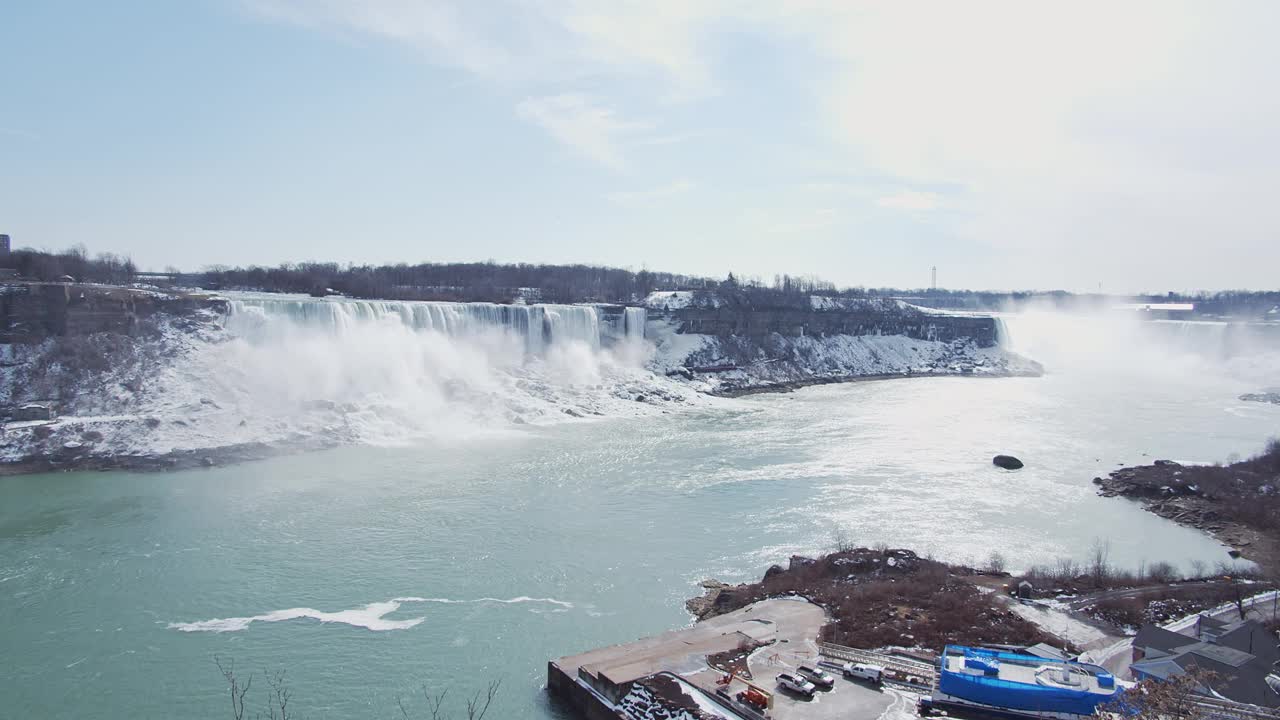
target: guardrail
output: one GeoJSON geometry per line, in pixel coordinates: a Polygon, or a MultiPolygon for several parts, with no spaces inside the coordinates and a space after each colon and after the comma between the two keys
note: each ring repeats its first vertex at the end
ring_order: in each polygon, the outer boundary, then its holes
{"type": "Polygon", "coordinates": [[[1280,709],[1276,709],[1240,703],[1221,699],[1204,697],[1196,699],[1195,704],[1203,710],[1206,718],[1241,718],[1247,720],[1280,720],[1280,709]]]}
{"type": "Polygon", "coordinates": [[[909,659],[894,655],[849,647],[824,642],[819,644],[819,653],[824,656],[850,662],[859,662],[877,665],[906,674],[919,676],[931,682],[936,678],[936,669],[932,664],[921,661],[909,659]]]}

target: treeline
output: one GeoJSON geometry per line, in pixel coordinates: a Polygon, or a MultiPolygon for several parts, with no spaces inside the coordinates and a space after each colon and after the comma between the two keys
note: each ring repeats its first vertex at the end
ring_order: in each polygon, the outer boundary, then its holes
{"type": "Polygon", "coordinates": [[[503,264],[483,262],[438,264],[434,263],[370,266],[341,266],[335,263],[309,263],[287,264],[271,268],[254,266],[246,268],[212,267],[197,275],[198,284],[215,289],[239,289],[320,294],[334,292],[353,297],[411,300],[441,300],[511,302],[518,297],[545,302],[631,302],[655,290],[687,288],[716,288],[720,283],[706,278],[645,270],[638,271],[587,265],[567,265],[503,264]]]}
{"type": "Polygon", "coordinates": [[[25,249],[13,250],[7,258],[0,258],[0,266],[16,270],[20,277],[49,282],[65,281],[68,277],[77,282],[88,282],[110,284],[128,284],[135,281],[138,269],[130,257],[110,253],[101,253],[91,258],[83,245],[57,253],[25,249]]]}
{"type": "MultiPolygon", "coordinates": [[[[1077,295],[1063,291],[990,291],[851,287],[838,289],[834,283],[812,276],[775,275],[770,283],[758,277],[741,278],[730,273],[723,279],[642,269],[638,271],[590,265],[502,264],[491,261],[468,263],[433,263],[381,265],[346,265],[318,262],[288,263],[273,267],[254,266],[244,267],[212,266],[196,273],[183,273],[171,268],[165,270],[176,284],[216,289],[321,294],[335,293],[360,298],[510,302],[518,299],[557,303],[590,302],[635,303],[654,291],[714,290],[729,304],[762,308],[805,308],[810,295],[851,298],[868,297],[906,297],[930,307],[972,310],[1017,310],[1034,303],[1064,310],[1102,310],[1121,302],[1153,303],[1194,302],[1198,314],[1259,317],[1280,314],[1280,292],[1231,291],[1135,296],[1077,295]]],[[[45,281],[58,281],[70,277],[79,282],[126,284],[137,281],[137,268],[129,257],[106,252],[91,257],[82,245],[59,253],[23,248],[0,260],[0,267],[15,268],[21,277],[45,281]]]]}
{"type": "MultiPolygon", "coordinates": [[[[551,303],[595,302],[629,303],[639,301],[654,291],[715,290],[754,306],[808,304],[808,294],[839,294],[834,284],[817,278],[776,275],[771,286],[756,278],[740,280],[731,273],[724,280],[643,269],[639,271],[588,265],[507,264],[487,263],[432,263],[373,266],[342,266],[335,263],[299,263],[268,267],[252,266],[248,268],[216,266],[190,277],[194,284],[213,289],[237,289],[316,294],[337,293],[352,297],[403,300],[436,300],[513,302],[516,298],[551,303]]],[[[865,294],[861,289],[844,291],[848,294],[865,294]]]]}
{"type": "Polygon", "coordinates": [[[1231,290],[1216,292],[1207,292],[1185,295],[1172,295],[1164,302],[1195,302],[1197,313],[1216,315],[1241,315],[1264,316],[1269,314],[1280,315],[1280,291],[1260,292],[1244,290],[1231,290]]]}

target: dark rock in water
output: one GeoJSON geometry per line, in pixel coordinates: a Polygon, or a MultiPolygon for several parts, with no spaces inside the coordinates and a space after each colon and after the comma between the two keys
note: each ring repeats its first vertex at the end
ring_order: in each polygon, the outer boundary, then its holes
{"type": "Polygon", "coordinates": [[[1242,554],[1240,550],[1234,549],[1228,550],[1228,554],[1231,558],[1236,559],[1240,558],[1242,554]]]}
{"type": "Polygon", "coordinates": [[[1181,467],[1181,465],[1174,461],[1162,459],[1156,459],[1153,464],[1157,466],[1181,467]]]}
{"type": "Polygon", "coordinates": [[[1240,401],[1262,402],[1276,404],[1280,404],[1280,392],[1264,392],[1260,393],[1249,393],[1239,396],[1240,401]]]}
{"type": "Polygon", "coordinates": [[[767,569],[764,576],[767,579],[776,575],[783,573],[784,569],[780,565],[774,564],[767,569]]]}
{"type": "Polygon", "coordinates": [[[997,455],[992,460],[993,464],[1004,469],[1013,470],[1021,469],[1025,466],[1022,461],[1015,457],[1006,455],[997,455]]]}

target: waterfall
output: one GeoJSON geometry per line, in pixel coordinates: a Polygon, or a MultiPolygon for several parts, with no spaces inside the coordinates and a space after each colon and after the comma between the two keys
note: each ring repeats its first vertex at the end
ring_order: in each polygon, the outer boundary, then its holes
{"type": "Polygon", "coordinates": [[[645,326],[647,319],[647,310],[643,307],[629,307],[624,309],[624,313],[623,317],[624,323],[624,336],[628,339],[636,339],[643,340],[645,336],[645,326]]]}
{"type": "Polygon", "coordinates": [[[995,331],[995,342],[996,346],[1002,349],[1009,349],[1011,346],[1011,337],[1006,323],[1003,317],[994,314],[993,318],[995,331]]]}
{"type": "Polygon", "coordinates": [[[601,326],[597,310],[590,306],[541,304],[531,305],[503,305],[487,303],[422,302],[355,300],[351,299],[248,296],[230,299],[226,326],[232,332],[249,340],[266,339],[275,331],[277,323],[342,335],[362,326],[391,323],[421,332],[435,332],[450,337],[461,337],[494,330],[507,332],[522,339],[527,353],[539,356],[549,345],[577,341],[595,350],[600,347],[601,326]]]}

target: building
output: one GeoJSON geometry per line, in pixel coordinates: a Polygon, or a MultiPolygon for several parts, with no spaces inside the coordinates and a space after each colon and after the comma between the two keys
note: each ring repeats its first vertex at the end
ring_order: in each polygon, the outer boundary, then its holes
{"type": "Polygon", "coordinates": [[[0,234],[0,258],[9,255],[11,250],[11,237],[7,234],[0,234]]]}
{"type": "Polygon", "coordinates": [[[1155,625],[1144,625],[1134,639],[1132,672],[1135,679],[1166,679],[1195,669],[1214,673],[1218,677],[1212,691],[1232,701],[1274,708],[1280,707],[1280,641],[1261,624],[1251,620],[1228,623],[1202,615],[1186,634],[1171,631],[1155,625]]]}
{"type": "Polygon", "coordinates": [[[1164,319],[1168,320],[1189,319],[1195,317],[1195,303],[1179,303],[1165,302],[1163,303],[1129,303],[1117,305],[1113,309],[1120,311],[1137,313],[1145,319],[1164,319]]]}
{"type": "Polygon", "coordinates": [[[47,421],[57,419],[57,412],[52,403],[27,403],[18,407],[13,414],[15,421],[37,421],[42,420],[47,421]]]}

